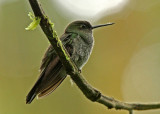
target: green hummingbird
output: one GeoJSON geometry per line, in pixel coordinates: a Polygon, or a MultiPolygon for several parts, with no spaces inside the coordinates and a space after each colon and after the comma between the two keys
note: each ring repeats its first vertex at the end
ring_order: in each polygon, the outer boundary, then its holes
{"type": "MultiPolygon", "coordinates": [[[[88,60],[91,54],[93,46],[94,46],[94,41],[93,34],[92,30],[99,27],[106,26],[114,24],[115,23],[110,23],[94,26],[93,26],[87,21],[74,21],[67,26],[64,33],[60,38],[60,39],[68,52],[69,53],[71,58],[77,67],[78,68],[81,70],[88,60]]],[[[66,78],[67,74],[63,65],[60,60],[59,56],[56,53],[56,52],[52,46],[53,45],[50,45],[47,50],[42,60],[40,70],[40,75],[37,81],[33,87],[28,94],[26,98],[26,104],[30,104],[37,95],[39,99],[40,98],[41,98],[48,95],[54,91],[62,82],[65,78],[66,78]]]]}

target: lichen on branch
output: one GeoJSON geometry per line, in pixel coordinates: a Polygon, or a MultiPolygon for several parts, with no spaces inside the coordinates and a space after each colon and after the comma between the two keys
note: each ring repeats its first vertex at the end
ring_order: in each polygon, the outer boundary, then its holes
{"type": "Polygon", "coordinates": [[[30,11],[28,15],[32,21],[27,28],[24,29],[28,30],[32,30],[36,29],[39,24],[41,20],[41,18],[39,17],[35,17],[34,14],[33,15],[30,11]]]}

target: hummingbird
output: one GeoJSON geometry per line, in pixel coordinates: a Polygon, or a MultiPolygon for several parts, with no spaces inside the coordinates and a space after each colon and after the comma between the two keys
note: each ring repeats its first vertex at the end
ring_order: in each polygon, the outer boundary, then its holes
{"type": "MultiPolygon", "coordinates": [[[[87,21],[74,21],[67,26],[64,33],[60,38],[63,44],[70,56],[70,57],[77,67],[81,72],[82,67],[85,65],[89,58],[91,54],[94,44],[93,32],[92,31],[93,29],[114,24],[115,23],[110,23],[93,26],[87,21]]],[[[28,94],[26,98],[26,104],[30,104],[37,95],[39,99],[50,94],[61,84],[66,77],[67,75],[65,68],[60,60],[59,56],[56,53],[56,52],[52,46],[53,45],[50,45],[45,53],[41,63],[40,70],[40,75],[38,79],[33,87],[28,94]]]]}

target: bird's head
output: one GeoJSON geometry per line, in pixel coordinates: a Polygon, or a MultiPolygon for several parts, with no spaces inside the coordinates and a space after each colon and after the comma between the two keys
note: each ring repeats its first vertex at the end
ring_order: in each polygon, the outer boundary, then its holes
{"type": "Polygon", "coordinates": [[[71,23],[70,23],[65,30],[65,33],[75,33],[82,37],[82,38],[86,38],[87,39],[92,37],[92,31],[93,29],[101,27],[111,25],[115,23],[110,23],[104,24],[93,26],[87,21],[75,21],[71,23]]]}
{"type": "Polygon", "coordinates": [[[112,25],[115,23],[110,23],[104,24],[93,26],[87,21],[75,21],[71,23],[67,26],[67,27],[65,31],[66,32],[81,33],[86,33],[84,32],[92,33],[92,30],[96,28],[102,27],[105,26],[112,25]]]}

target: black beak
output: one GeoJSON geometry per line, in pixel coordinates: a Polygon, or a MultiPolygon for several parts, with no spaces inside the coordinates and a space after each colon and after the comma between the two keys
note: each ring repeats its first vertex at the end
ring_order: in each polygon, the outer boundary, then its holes
{"type": "Polygon", "coordinates": [[[105,26],[112,25],[115,23],[106,23],[108,24],[104,24],[93,26],[92,25],[92,29],[93,29],[105,26]]]}

